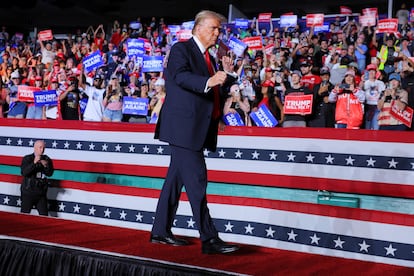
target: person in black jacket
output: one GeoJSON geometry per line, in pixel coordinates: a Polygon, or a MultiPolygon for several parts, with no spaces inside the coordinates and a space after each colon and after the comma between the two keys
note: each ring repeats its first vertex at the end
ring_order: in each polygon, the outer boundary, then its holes
{"type": "Polygon", "coordinates": [[[42,140],[36,140],[34,144],[34,152],[23,157],[21,165],[21,173],[23,177],[21,188],[21,213],[30,213],[34,205],[38,211],[39,215],[47,216],[48,214],[47,192],[48,186],[48,182],[47,177],[51,177],[54,171],[52,160],[48,156],[44,154],[45,146],[45,142],[42,140]]]}

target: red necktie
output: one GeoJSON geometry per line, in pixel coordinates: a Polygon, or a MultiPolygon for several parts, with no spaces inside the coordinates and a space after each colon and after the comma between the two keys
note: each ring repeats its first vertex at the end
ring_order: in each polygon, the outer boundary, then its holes
{"type": "MultiPolygon", "coordinates": [[[[213,86],[215,87],[212,87],[214,94],[214,103],[213,114],[212,112],[213,119],[218,119],[220,116],[220,98],[219,87],[217,86],[213,86]]],[[[205,53],[205,58],[210,76],[213,76],[215,73],[210,57],[208,50],[206,50],[205,53]]]]}

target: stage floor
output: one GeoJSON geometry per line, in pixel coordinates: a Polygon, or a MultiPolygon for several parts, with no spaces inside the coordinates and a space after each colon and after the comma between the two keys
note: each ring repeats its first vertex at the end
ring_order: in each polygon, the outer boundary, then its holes
{"type": "Polygon", "coordinates": [[[192,244],[184,247],[173,247],[165,245],[151,244],[149,240],[149,232],[125,228],[115,227],[48,217],[7,212],[0,212],[0,234],[2,239],[17,242],[21,241],[75,248],[87,252],[94,252],[103,256],[111,255],[129,260],[158,262],[171,267],[171,270],[177,271],[177,267],[195,267],[202,271],[219,275],[224,274],[273,275],[348,275],[352,274],[363,275],[414,275],[414,269],[410,268],[339,258],[274,249],[249,245],[241,245],[241,250],[233,254],[225,255],[202,255],[200,241],[195,238],[187,238],[192,244]]]}

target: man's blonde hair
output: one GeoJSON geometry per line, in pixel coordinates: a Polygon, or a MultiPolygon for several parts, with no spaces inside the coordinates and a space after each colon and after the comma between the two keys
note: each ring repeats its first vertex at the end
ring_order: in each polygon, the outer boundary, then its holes
{"type": "Polygon", "coordinates": [[[216,12],[208,10],[202,10],[195,16],[195,20],[194,25],[192,30],[192,34],[194,34],[195,30],[196,27],[206,19],[211,18],[217,19],[218,20],[222,23],[228,22],[227,21],[227,19],[222,15],[216,12]]]}

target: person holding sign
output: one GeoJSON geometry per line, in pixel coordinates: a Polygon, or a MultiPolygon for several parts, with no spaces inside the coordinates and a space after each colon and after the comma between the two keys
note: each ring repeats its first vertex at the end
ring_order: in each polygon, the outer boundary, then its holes
{"type": "Polygon", "coordinates": [[[22,101],[19,101],[18,92],[18,85],[19,87],[21,81],[20,76],[18,70],[15,70],[11,75],[12,84],[9,86],[8,90],[8,94],[6,98],[6,102],[9,104],[9,108],[7,116],[7,118],[16,118],[21,119],[25,118],[26,113],[27,109],[26,103],[22,101]]]}
{"type": "Polygon", "coordinates": [[[291,74],[291,86],[285,90],[284,118],[283,127],[306,127],[306,115],[311,114],[312,110],[313,91],[308,88],[308,87],[301,85],[301,78],[302,76],[300,71],[294,70],[291,74]],[[301,97],[305,95],[310,95],[309,99],[301,97]]]}
{"type": "Polygon", "coordinates": [[[233,252],[240,248],[236,245],[228,244],[219,238],[218,232],[209,213],[206,196],[207,182],[207,170],[203,150],[216,151],[218,128],[222,110],[220,103],[227,87],[237,79],[231,58],[227,56],[223,56],[220,61],[220,68],[216,66],[216,62],[209,52],[209,48],[216,45],[224,17],[216,12],[206,10],[199,12],[196,16],[192,31],[193,37],[188,40],[175,43],[171,48],[168,62],[163,74],[166,82],[166,97],[159,116],[154,137],[168,143],[171,154],[171,159],[167,175],[160,194],[151,233],[150,242],[178,246],[188,245],[188,241],[175,237],[171,231],[174,221],[182,189],[184,185],[192,210],[194,219],[200,234],[203,254],[221,254],[233,252]]]}
{"type": "Polygon", "coordinates": [[[389,83],[388,88],[386,88],[382,96],[378,101],[378,108],[380,111],[378,118],[379,130],[407,130],[407,125],[403,124],[401,120],[397,119],[393,114],[391,110],[394,104],[398,110],[405,110],[407,106],[408,102],[408,95],[407,91],[401,88],[401,76],[397,73],[392,73],[389,78],[389,83]]]}

